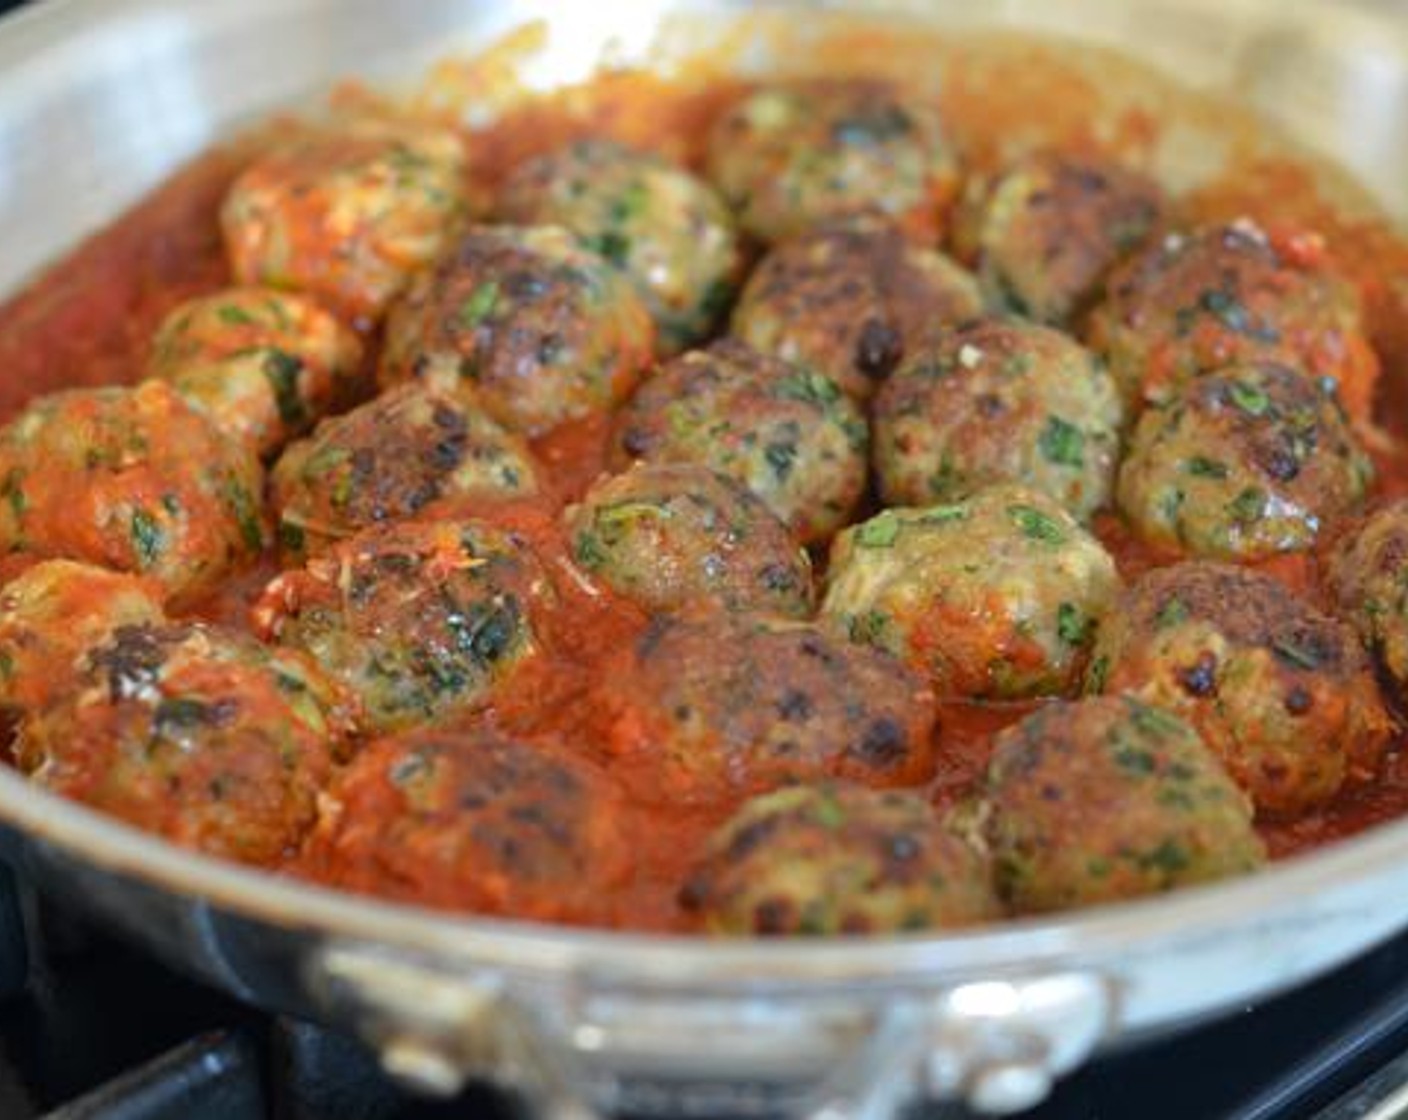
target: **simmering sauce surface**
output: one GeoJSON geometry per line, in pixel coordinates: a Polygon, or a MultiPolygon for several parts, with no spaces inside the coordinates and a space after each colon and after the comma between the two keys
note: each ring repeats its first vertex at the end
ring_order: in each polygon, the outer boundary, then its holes
{"type": "MultiPolygon", "coordinates": [[[[0,308],[0,418],[8,419],[33,396],[63,387],[133,382],[142,375],[152,331],[173,305],[231,282],[216,217],[224,192],[249,158],[251,144],[235,143],[207,153],[0,308]]],[[[1135,159],[1152,159],[1175,95],[1146,76],[1138,76],[1139,90],[1158,89],[1163,100],[1114,94],[1119,77],[1133,75],[1122,63],[1077,64],[1062,50],[1018,40],[993,40],[980,49],[895,43],[882,36],[816,46],[810,65],[822,70],[841,59],[849,70],[905,70],[937,56],[930,85],[943,117],[969,166],[984,167],[1003,157],[1003,143],[1083,145],[1096,140],[1135,159]]],[[[1408,460],[1395,442],[1408,409],[1408,244],[1385,222],[1329,200],[1313,167],[1254,145],[1241,153],[1234,142],[1224,171],[1175,197],[1183,219],[1197,222],[1250,216],[1267,227],[1302,226],[1322,232],[1329,257],[1361,287],[1372,340],[1385,366],[1375,415],[1382,430],[1371,442],[1381,495],[1408,494],[1408,460]]],[[[557,658],[539,658],[520,674],[489,716],[506,728],[573,738],[588,735],[605,716],[595,708],[594,667],[603,653],[635,640],[647,622],[643,612],[579,584],[570,574],[555,514],[603,471],[607,433],[601,421],[565,426],[534,446],[549,474],[548,498],[498,513],[540,548],[563,598],[557,658]]],[[[518,103],[493,124],[468,132],[473,196],[488,198],[515,163],[578,136],[603,134],[656,149],[698,168],[708,123],[741,86],[709,59],[666,78],[615,71],[559,95],[518,103]]],[[[680,928],[684,922],[674,897],[690,857],[723,813],[716,810],[629,810],[641,814],[637,870],[627,883],[602,899],[598,921],[640,928],[680,928]]],[[[1408,810],[1408,771],[1399,742],[1373,784],[1347,787],[1333,802],[1291,821],[1261,820],[1258,826],[1274,857],[1282,857],[1359,831],[1408,810]]],[[[937,734],[939,764],[931,795],[941,805],[959,801],[983,771],[991,735],[1033,709],[1033,704],[950,703],[942,706],[937,734]]],[[[195,614],[235,626],[248,626],[248,605],[278,567],[271,556],[232,581],[195,614]]],[[[1112,515],[1100,515],[1095,526],[1128,581],[1158,561],[1112,515]]],[[[1292,589],[1318,598],[1314,556],[1277,560],[1266,567],[1292,589]]],[[[1194,118],[1207,114],[1206,106],[1191,100],[1179,110],[1194,118]]],[[[290,870],[317,877],[316,860],[290,870]]],[[[345,101],[369,96],[352,90],[345,101]]]]}

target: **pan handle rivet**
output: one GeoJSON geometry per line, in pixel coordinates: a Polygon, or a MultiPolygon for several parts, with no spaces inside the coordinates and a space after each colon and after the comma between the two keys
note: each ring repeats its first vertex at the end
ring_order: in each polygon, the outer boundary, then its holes
{"type": "Polygon", "coordinates": [[[1002,1115],[1027,1110],[1042,1101],[1049,1093],[1052,1079],[1049,1073],[1039,1065],[1017,1062],[991,1064],[975,1073],[967,1096],[969,1105],[980,1113],[1002,1115]]]}
{"type": "Polygon", "coordinates": [[[438,1048],[421,1039],[403,1036],[391,1039],[381,1047],[380,1060],[385,1071],[400,1082],[435,1096],[448,1097],[457,1094],[464,1086],[467,1079],[461,1069],[438,1048]]]}

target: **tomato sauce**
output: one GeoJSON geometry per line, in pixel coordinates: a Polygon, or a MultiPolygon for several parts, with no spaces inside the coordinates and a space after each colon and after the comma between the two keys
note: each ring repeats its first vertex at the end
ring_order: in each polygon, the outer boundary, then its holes
{"type": "MultiPolygon", "coordinates": [[[[254,139],[211,150],[0,307],[0,419],[13,415],[30,397],[62,387],[129,382],[141,376],[154,326],[174,304],[230,281],[216,219],[220,201],[257,144],[254,139]]],[[[1012,39],[973,51],[917,36],[853,33],[842,43],[813,43],[808,66],[835,72],[935,73],[933,95],[970,167],[990,166],[1014,144],[1096,145],[1142,159],[1157,147],[1162,119],[1147,97],[1111,98],[1110,89],[1123,77],[1140,89],[1151,81],[1118,60],[1105,59],[1094,69],[1070,61],[1070,53],[1012,39]]],[[[508,730],[582,744],[606,733],[596,666],[602,652],[634,641],[648,621],[639,610],[586,584],[568,561],[556,514],[604,469],[609,425],[598,419],[564,427],[534,444],[550,478],[548,499],[496,509],[492,518],[528,538],[547,564],[562,606],[548,623],[547,654],[530,661],[487,716],[508,730]]],[[[1318,177],[1302,163],[1269,157],[1249,140],[1247,155],[1180,198],[1183,217],[1205,220],[1251,216],[1267,226],[1313,228],[1323,235],[1326,254],[1364,291],[1372,341],[1384,365],[1376,416],[1380,429],[1364,428],[1385,497],[1408,494],[1408,455],[1393,440],[1408,433],[1408,243],[1384,220],[1345,209],[1324,195],[1318,177]]],[[[514,104],[497,122],[470,132],[472,197],[487,200],[514,163],[578,136],[605,133],[699,166],[708,122],[741,87],[707,57],[667,79],[630,71],[611,71],[578,88],[514,104]]],[[[600,922],[656,930],[683,927],[674,896],[688,864],[721,812],[640,807],[633,810],[638,864],[633,882],[601,900],[600,922]]],[[[1348,835],[1408,811],[1408,760],[1395,749],[1375,784],[1346,789],[1332,804],[1292,821],[1263,821],[1259,827],[1277,858],[1348,835]]],[[[942,704],[937,734],[939,765],[930,790],[936,803],[951,806],[967,797],[986,765],[991,737],[1036,705],[942,704]]],[[[278,567],[268,556],[194,612],[213,621],[245,627],[250,603],[278,567]]],[[[1107,513],[1095,525],[1127,580],[1170,558],[1155,556],[1107,513]]],[[[1318,595],[1314,557],[1287,557],[1266,566],[1293,591],[1318,595]]],[[[1221,111],[1190,98],[1184,114],[1199,120],[1221,111]]],[[[365,90],[340,93],[342,104],[374,103],[365,90]]],[[[317,876],[317,867],[304,864],[290,871],[317,876]]]]}

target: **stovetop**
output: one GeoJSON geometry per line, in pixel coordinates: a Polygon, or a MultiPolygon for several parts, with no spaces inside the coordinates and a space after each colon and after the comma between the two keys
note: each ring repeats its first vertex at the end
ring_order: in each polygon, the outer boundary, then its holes
{"type": "MultiPolygon", "coordinates": [[[[374,1054],[358,1042],[310,1024],[268,1015],[176,974],[147,954],[41,902],[0,867],[0,1120],[433,1120],[442,1116],[502,1118],[519,1115],[512,1100],[482,1088],[450,1103],[429,1104],[403,1093],[380,1073],[374,1054]]],[[[1383,1081],[1408,1080],[1408,1070],[1391,1064],[1408,1052],[1408,938],[1406,934],[1305,988],[1173,1037],[1113,1053],[1064,1082],[1048,1103],[1026,1115],[1026,1120],[1199,1120],[1224,1117],[1239,1120],[1331,1119],[1320,1111],[1386,1067],[1383,1081]]],[[[1368,1111],[1362,1101],[1334,1113],[1333,1120],[1359,1120],[1368,1111]]],[[[961,1120],[963,1110],[930,1108],[926,1120],[961,1120]]]]}

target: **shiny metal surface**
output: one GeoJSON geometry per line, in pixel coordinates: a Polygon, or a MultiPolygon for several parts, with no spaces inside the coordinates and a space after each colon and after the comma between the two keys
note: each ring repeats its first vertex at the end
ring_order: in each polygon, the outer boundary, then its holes
{"type": "MultiPolygon", "coordinates": [[[[1306,978],[1408,924],[1408,821],[1239,882],[1091,912],[958,935],[788,944],[622,935],[447,916],[340,894],[199,858],[60,802],[0,770],[0,828],[6,853],[33,877],[245,998],[350,1024],[380,1045],[389,1068],[429,1090],[448,1090],[468,1075],[497,1075],[529,1087],[546,1112],[567,1116],[626,1105],[645,1111],[751,1114],[779,1106],[797,1114],[883,1116],[912,1094],[962,1095],[993,1112],[1024,1106],[1104,1039],[1187,1021],[1306,978]]],[[[437,56],[477,45],[537,15],[550,22],[548,45],[527,71],[538,86],[585,76],[601,57],[666,59],[744,12],[743,4],[574,3],[342,0],[50,0],[0,23],[0,291],[10,289],[229,128],[351,75],[403,81],[437,56]],[[657,31],[682,9],[693,15],[652,54],[657,31]]],[[[1021,27],[1118,47],[1204,89],[1230,90],[1269,113],[1301,141],[1345,162],[1393,213],[1408,217],[1408,19],[1391,8],[1261,0],[1004,0],[985,5],[948,0],[928,4],[762,5],[780,13],[806,9],[796,26],[811,32],[854,11],[944,28],[1021,27]]],[[[756,54],[745,63],[765,69],[776,60],[756,54]]]]}

